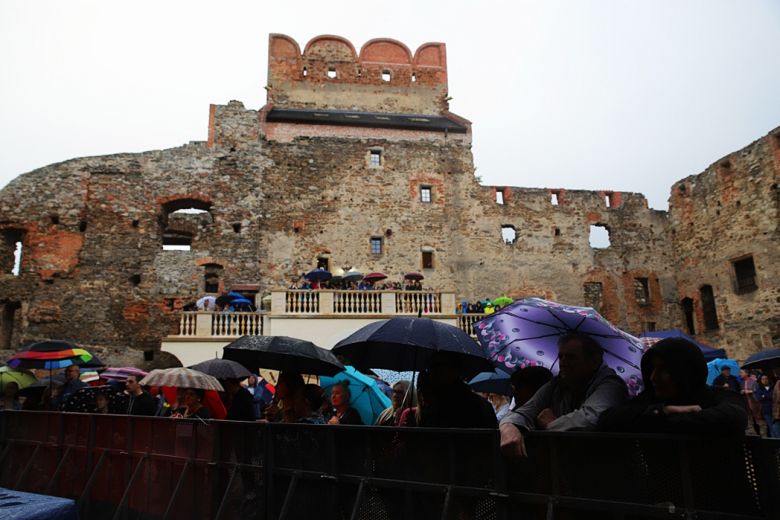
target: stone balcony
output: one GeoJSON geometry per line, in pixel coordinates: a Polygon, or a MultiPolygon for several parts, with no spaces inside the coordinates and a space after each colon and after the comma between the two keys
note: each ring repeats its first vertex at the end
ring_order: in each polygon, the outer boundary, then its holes
{"type": "Polygon", "coordinates": [[[360,328],[375,321],[400,316],[423,316],[457,326],[471,333],[470,320],[456,313],[455,294],[451,292],[415,291],[353,291],[331,290],[281,290],[272,292],[271,310],[251,313],[233,312],[181,312],[177,330],[163,341],[162,350],[173,354],[186,366],[221,355],[222,347],[244,335],[282,335],[308,340],[324,348],[331,348],[339,341],[360,328]]]}

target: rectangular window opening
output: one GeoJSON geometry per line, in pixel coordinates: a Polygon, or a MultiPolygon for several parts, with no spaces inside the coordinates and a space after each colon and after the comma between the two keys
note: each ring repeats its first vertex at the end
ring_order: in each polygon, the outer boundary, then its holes
{"type": "Polygon", "coordinates": [[[514,226],[508,225],[503,225],[501,229],[502,240],[503,240],[505,244],[511,244],[515,243],[516,239],[516,231],[514,226]]]}
{"type": "Polygon", "coordinates": [[[19,275],[22,256],[22,242],[18,240],[15,244],[14,259],[14,265],[11,273],[15,276],[19,275]]]}
{"type": "Polygon", "coordinates": [[[337,77],[337,73],[335,69],[332,68],[328,70],[327,74],[328,78],[333,79],[334,79],[337,77]]]}
{"type": "Polygon", "coordinates": [[[411,81],[413,82],[416,82],[417,81],[416,74],[414,73],[413,72],[412,77],[411,81]]]}
{"type": "Polygon", "coordinates": [[[166,233],[163,237],[163,251],[191,251],[192,239],[192,235],[181,233],[166,233]]]}
{"type": "Polygon", "coordinates": [[[589,243],[591,247],[595,249],[602,249],[610,247],[611,243],[608,228],[602,224],[590,225],[589,243]]]}
{"type": "Polygon", "coordinates": [[[132,223],[132,227],[134,228],[138,228],[139,224],[139,221],[137,220],[133,220],[132,223]]]}
{"type": "Polygon", "coordinates": [[[635,278],[634,280],[635,298],[636,302],[641,305],[648,305],[650,301],[649,287],[648,278],[635,278]]]}
{"type": "Polygon", "coordinates": [[[705,330],[719,330],[719,324],[714,296],[714,292],[711,286],[706,285],[701,287],[700,291],[702,307],[704,318],[705,330]]]}
{"type": "Polygon", "coordinates": [[[433,252],[422,252],[422,268],[425,269],[433,269],[433,252]]]}
{"type": "Polygon", "coordinates": [[[687,333],[693,336],[696,334],[694,319],[694,313],[693,300],[690,298],[684,298],[681,303],[681,305],[685,320],[685,324],[687,327],[687,333]]]}
{"type": "Polygon", "coordinates": [[[504,204],[504,194],[503,190],[496,190],[496,203],[502,205],[504,204]]]}
{"type": "Polygon", "coordinates": [[[551,204],[556,206],[559,204],[558,195],[557,193],[552,193],[551,196],[551,204]]]}
{"type": "Polygon", "coordinates": [[[79,226],[79,231],[83,233],[87,230],[88,223],[85,221],[80,221],[79,226]]]}
{"type": "Polygon", "coordinates": [[[756,271],[753,256],[738,260],[733,262],[735,281],[735,293],[742,294],[752,292],[758,289],[756,281],[756,271]]]}
{"type": "Polygon", "coordinates": [[[302,73],[303,77],[307,77],[308,74],[307,69],[306,67],[303,67],[302,73]]]}
{"type": "Polygon", "coordinates": [[[391,80],[391,76],[390,72],[386,72],[388,71],[382,73],[382,80],[386,82],[390,82],[391,80]]]}
{"type": "Polygon", "coordinates": [[[554,236],[558,237],[559,235],[560,237],[561,233],[560,228],[554,228],[554,236]]]}
{"type": "Polygon", "coordinates": [[[233,231],[237,234],[241,232],[242,227],[241,223],[234,223],[230,226],[232,226],[233,231]]]}
{"type": "Polygon", "coordinates": [[[431,187],[430,187],[425,186],[420,188],[420,198],[422,202],[428,203],[432,202],[432,198],[431,187]]]}
{"type": "Polygon", "coordinates": [[[382,248],[383,242],[382,238],[376,237],[372,237],[370,240],[371,254],[378,255],[383,253],[382,248]]]}
{"type": "Polygon", "coordinates": [[[381,151],[377,151],[373,150],[370,153],[370,166],[381,166],[381,151]]]}

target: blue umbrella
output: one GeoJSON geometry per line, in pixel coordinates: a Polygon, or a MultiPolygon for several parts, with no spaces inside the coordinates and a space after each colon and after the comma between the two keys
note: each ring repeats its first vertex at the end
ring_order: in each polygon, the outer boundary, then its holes
{"type": "Polygon", "coordinates": [[[344,371],[333,377],[320,376],[320,385],[330,396],[334,383],[346,380],[349,381],[349,389],[352,396],[350,405],[360,413],[361,418],[366,425],[373,425],[381,412],[391,405],[391,401],[381,390],[374,379],[364,375],[351,366],[346,366],[344,371]]]}
{"type": "Polygon", "coordinates": [[[481,345],[468,334],[457,327],[426,318],[398,317],[388,320],[381,320],[365,326],[337,344],[331,351],[335,354],[342,355],[351,361],[356,367],[363,369],[378,367],[399,371],[420,371],[425,368],[426,361],[438,352],[446,352],[455,354],[461,359],[462,373],[469,378],[480,372],[492,370],[493,366],[481,345]]]}
{"type": "Polygon", "coordinates": [[[233,304],[250,304],[251,306],[252,302],[251,301],[242,297],[242,298],[235,299],[230,303],[233,304]]]}
{"type": "Polygon", "coordinates": [[[638,395],[644,388],[640,365],[641,358],[648,347],[640,340],[618,329],[597,313],[594,309],[561,304],[537,298],[527,298],[511,304],[475,323],[472,327],[481,343],[498,368],[508,372],[528,366],[544,366],[557,374],[558,340],[568,333],[578,333],[591,336],[598,341],[604,350],[604,362],[626,381],[630,396],[638,395]]]}
{"type": "Polygon", "coordinates": [[[731,369],[732,375],[736,375],[739,371],[741,369],[735,360],[725,359],[716,359],[707,363],[708,371],[707,384],[712,386],[714,379],[721,375],[722,368],[727,367],[731,369]]]}
{"type": "Polygon", "coordinates": [[[483,393],[491,393],[508,396],[512,396],[512,385],[510,375],[502,370],[495,372],[483,372],[474,377],[468,384],[473,390],[483,393]]]}
{"type": "Polygon", "coordinates": [[[766,367],[780,366],[780,349],[770,349],[768,350],[764,350],[750,356],[748,358],[742,366],[742,368],[751,369],[766,367]]]}
{"type": "Polygon", "coordinates": [[[329,280],[334,276],[330,272],[322,268],[318,268],[306,274],[305,278],[311,281],[324,281],[329,280]]]}
{"type": "Polygon", "coordinates": [[[245,296],[241,294],[233,292],[229,292],[227,296],[233,298],[245,298],[245,296]]]}

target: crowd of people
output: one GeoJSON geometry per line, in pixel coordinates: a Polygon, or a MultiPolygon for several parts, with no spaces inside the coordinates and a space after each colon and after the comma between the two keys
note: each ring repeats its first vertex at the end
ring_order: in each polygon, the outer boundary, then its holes
{"type": "MultiPolygon", "coordinates": [[[[376,426],[448,428],[499,428],[503,453],[510,456],[526,456],[524,438],[535,430],[633,432],[699,435],[743,435],[751,425],[759,435],[761,422],[767,425],[768,436],[776,435],[780,424],[780,383],[765,373],[757,379],[744,370],[738,380],[727,367],[713,385],[706,385],[708,368],[700,348],[683,338],[667,338],[654,345],[642,358],[641,371],[648,388],[630,401],[624,380],[603,362],[603,351],[596,338],[572,333],[559,339],[559,374],[555,376],[546,368],[537,366],[520,369],[511,374],[512,396],[476,393],[463,380],[461,358],[450,352],[438,352],[429,359],[425,370],[417,375],[415,383],[404,379],[387,388],[392,404],[377,417],[376,426]]],[[[352,398],[349,381],[336,381],[329,396],[319,385],[306,383],[301,373],[281,372],[272,393],[267,383],[255,374],[246,380],[222,379],[224,390],[218,397],[227,412],[226,420],[342,425],[363,425],[361,415],[351,406],[352,398]]],[[[111,379],[103,388],[114,388],[117,395],[103,391],[95,396],[93,413],[113,413],[207,420],[212,417],[204,402],[206,391],[194,388],[179,388],[170,403],[161,388],[143,388],[137,375],[129,375],[123,384],[111,379]],[[116,395],[123,397],[121,407],[116,406],[116,395]]],[[[42,398],[19,402],[16,383],[7,383],[0,409],[61,410],[86,384],[79,379],[79,368],[73,364],[64,371],[66,382],[58,388],[47,388],[42,398]]]]}
{"type": "MultiPolygon", "coordinates": [[[[406,280],[403,282],[386,282],[366,280],[352,281],[339,281],[335,283],[329,280],[321,281],[310,281],[303,276],[289,286],[289,290],[388,290],[421,291],[426,290],[419,280],[406,280]]],[[[428,287],[426,291],[434,291],[434,287],[428,287]]]]}

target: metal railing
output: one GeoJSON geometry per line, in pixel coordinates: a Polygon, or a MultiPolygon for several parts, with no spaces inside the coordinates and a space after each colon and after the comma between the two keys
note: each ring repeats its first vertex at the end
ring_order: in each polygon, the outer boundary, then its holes
{"type": "Polygon", "coordinates": [[[82,519],[215,519],[376,518],[399,519],[428,518],[562,518],[619,518],[776,519],[780,514],[780,440],[754,438],[692,438],[667,436],[536,432],[526,439],[528,459],[510,460],[501,455],[497,430],[472,430],[267,424],[101,415],[0,411],[0,487],[76,499],[82,519]]]}

